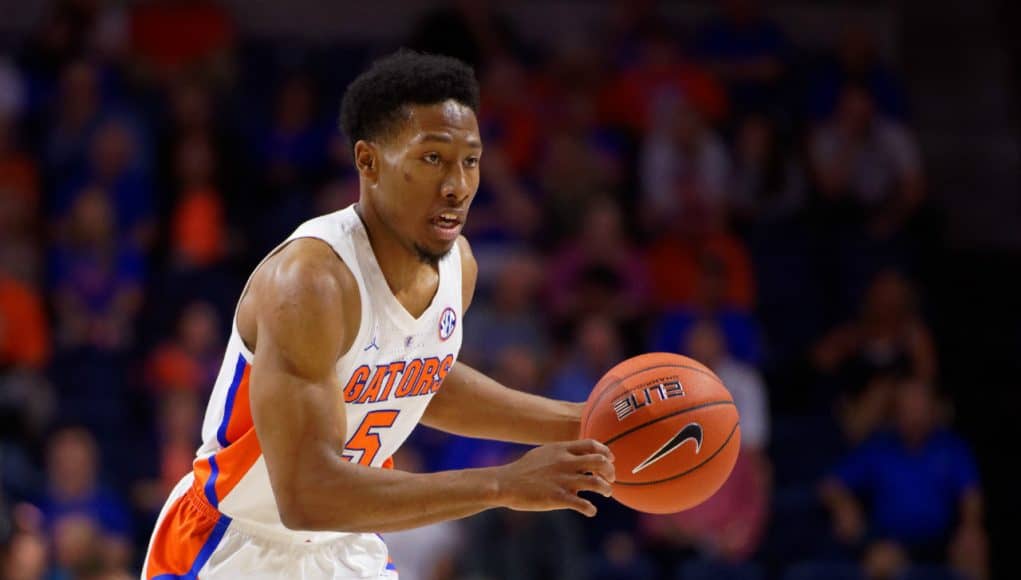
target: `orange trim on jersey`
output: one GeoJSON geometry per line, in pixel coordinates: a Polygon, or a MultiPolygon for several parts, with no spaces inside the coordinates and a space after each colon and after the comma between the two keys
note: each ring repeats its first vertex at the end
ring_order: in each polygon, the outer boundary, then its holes
{"type": "Polygon", "coordinates": [[[393,458],[392,456],[385,459],[381,466],[382,469],[388,469],[393,470],[394,468],[394,463],[393,458]]]}
{"type": "Polygon", "coordinates": [[[210,456],[197,459],[193,465],[196,481],[203,491],[209,503],[215,507],[232,491],[261,455],[261,449],[254,426],[228,447],[210,456]]]}
{"type": "Polygon", "coordinates": [[[173,578],[195,578],[219,543],[231,521],[229,517],[222,515],[205,501],[199,488],[194,485],[171,505],[155,533],[146,563],[146,580],[173,578]]]}

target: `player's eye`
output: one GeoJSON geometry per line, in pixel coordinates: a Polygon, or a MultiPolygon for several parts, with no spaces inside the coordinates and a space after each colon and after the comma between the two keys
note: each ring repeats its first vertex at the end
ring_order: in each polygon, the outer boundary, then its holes
{"type": "Polygon", "coordinates": [[[480,158],[476,156],[472,156],[465,159],[465,166],[469,168],[474,168],[478,166],[480,161],[480,158]]]}
{"type": "Polygon", "coordinates": [[[440,154],[432,152],[434,153],[429,153],[424,156],[423,159],[426,163],[433,165],[439,165],[441,161],[440,154]]]}

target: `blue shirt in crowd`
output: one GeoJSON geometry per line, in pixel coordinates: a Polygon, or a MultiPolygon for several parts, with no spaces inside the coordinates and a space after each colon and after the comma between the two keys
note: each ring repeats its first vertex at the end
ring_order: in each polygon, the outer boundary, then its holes
{"type": "Polygon", "coordinates": [[[979,487],[979,477],[975,461],[965,441],[948,430],[937,430],[917,449],[908,448],[896,432],[885,432],[875,435],[855,451],[839,466],[834,475],[853,491],[871,501],[871,534],[877,537],[896,540],[911,545],[938,540],[951,534],[960,510],[961,500],[967,490],[979,487]]]}

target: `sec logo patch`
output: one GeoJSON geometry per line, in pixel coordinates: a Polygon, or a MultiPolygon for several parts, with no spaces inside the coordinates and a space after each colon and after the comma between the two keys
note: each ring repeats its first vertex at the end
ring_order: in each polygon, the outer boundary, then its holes
{"type": "Polygon", "coordinates": [[[457,316],[455,312],[451,307],[446,307],[442,313],[439,320],[438,331],[441,340],[447,340],[453,333],[457,324],[457,316]]]}

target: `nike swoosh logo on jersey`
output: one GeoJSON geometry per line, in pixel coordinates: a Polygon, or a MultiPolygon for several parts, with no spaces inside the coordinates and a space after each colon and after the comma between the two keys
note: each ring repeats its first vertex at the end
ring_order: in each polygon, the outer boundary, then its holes
{"type": "Polygon", "coordinates": [[[684,444],[686,441],[693,440],[696,444],[696,454],[700,452],[701,447],[703,440],[703,427],[698,423],[689,423],[682,428],[678,433],[652,454],[633,469],[631,474],[635,474],[661,459],[684,444]]]}

